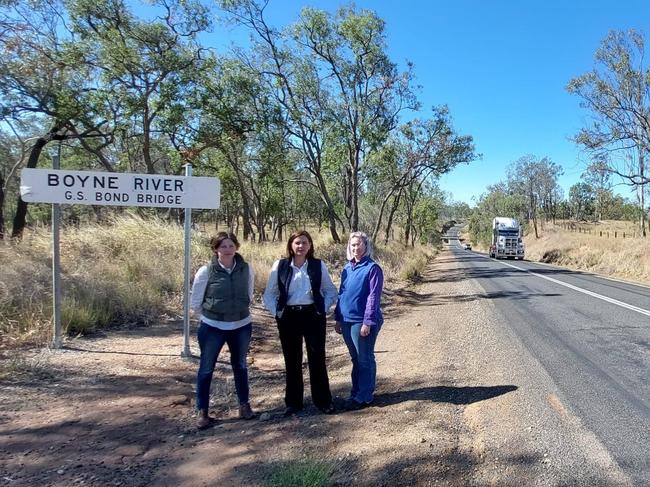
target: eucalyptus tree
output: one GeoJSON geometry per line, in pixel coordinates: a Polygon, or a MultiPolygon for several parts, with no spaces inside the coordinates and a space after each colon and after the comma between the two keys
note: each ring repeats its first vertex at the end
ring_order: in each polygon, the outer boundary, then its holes
{"type": "Polygon", "coordinates": [[[570,187],[569,193],[569,204],[571,208],[574,219],[578,221],[581,220],[585,220],[594,218],[595,204],[596,197],[592,186],[585,182],[579,182],[570,187]]]}
{"type": "Polygon", "coordinates": [[[153,2],[157,17],[150,19],[142,19],[135,16],[124,0],[69,0],[68,4],[72,21],[73,32],[78,36],[77,50],[86,65],[91,66],[100,73],[100,80],[115,103],[121,136],[126,139],[125,147],[130,149],[130,170],[144,169],[148,173],[166,173],[172,171],[165,153],[165,138],[171,135],[164,130],[170,125],[164,119],[165,115],[173,116],[184,108],[184,99],[190,99],[197,84],[207,56],[206,51],[198,42],[197,36],[210,27],[208,8],[199,3],[171,0],[161,0],[153,2]],[[135,139],[136,144],[129,144],[127,139],[135,139]]]}
{"type": "Polygon", "coordinates": [[[582,180],[593,188],[594,196],[594,220],[597,221],[601,220],[606,210],[607,203],[610,199],[612,184],[610,180],[612,175],[608,170],[606,161],[600,160],[596,160],[590,164],[581,176],[582,180]]]}
{"type": "Polygon", "coordinates": [[[357,231],[359,223],[358,202],[362,187],[364,166],[370,153],[378,148],[398,126],[400,114],[407,109],[416,110],[419,106],[413,91],[413,80],[412,65],[408,64],[406,71],[400,72],[396,64],[391,61],[387,53],[385,22],[371,10],[358,10],[353,7],[342,7],[333,15],[319,9],[304,8],[298,21],[293,27],[293,34],[297,48],[318,61],[314,72],[320,79],[320,90],[324,86],[329,94],[325,108],[328,114],[326,121],[334,125],[333,132],[339,134],[345,145],[345,172],[347,193],[344,197],[349,228],[357,231]]]}
{"type": "Polygon", "coordinates": [[[603,40],[595,55],[595,66],[592,71],[570,81],[567,90],[581,98],[581,106],[589,110],[592,121],[577,134],[575,141],[596,157],[607,162],[607,170],[621,178],[637,190],[640,213],[641,232],[645,237],[645,208],[644,189],[650,181],[648,169],[648,154],[650,150],[650,71],[645,64],[645,41],[643,33],[632,30],[625,32],[613,31],[603,40]]]}
{"type": "Polygon", "coordinates": [[[457,134],[453,128],[448,107],[433,107],[431,118],[426,120],[416,119],[403,125],[399,134],[391,138],[391,143],[386,145],[376,158],[372,173],[382,181],[380,211],[373,232],[373,238],[376,239],[381,227],[386,206],[391,202],[384,240],[388,240],[395,213],[400,204],[404,189],[410,186],[419,186],[421,182],[429,179],[433,180],[450,171],[459,164],[468,163],[481,156],[475,152],[472,136],[457,134]]]}
{"type": "Polygon", "coordinates": [[[539,238],[537,219],[537,214],[538,210],[544,201],[552,197],[554,191],[557,186],[557,181],[559,176],[562,172],[562,168],[547,157],[540,158],[530,154],[521,157],[508,167],[508,185],[511,192],[524,196],[527,202],[527,208],[526,217],[528,221],[532,221],[536,239],[539,238]]]}
{"type": "Polygon", "coordinates": [[[436,230],[438,226],[438,217],[444,202],[444,197],[438,186],[436,181],[432,181],[427,179],[414,181],[405,189],[404,206],[405,211],[404,234],[405,243],[414,246],[416,241],[433,243],[436,230]]]}
{"type": "MultiPolygon", "coordinates": [[[[30,139],[29,154],[24,163],[25,167],[32,168],[37,166],[43,149],[49,142],[66,140],[87,143],[92,139],[103,140],[110,136],[111,128],[105,115],[103,106],[96,101],[101,88],[93,82],[95,75],[94,68],[84,63],[74,46],[75,39],[68,27],[65,9],[61,3],[55,0],[30,2],[19,1],[3,3],[0,9],[0,59],[0,120],[6,124],[14,123],[16,127],[30,125],[43,128],[40,133],[30,139]]],[[[20,237],[25,225],[28,205],[19,197],[13,221],[12,236],[20,237]]]]}
{"type": "Polygon", "coordinates": [[[330,190],[323,173],[326,128],[331,114],[328,108],[330,94],[326,90],[313,57],[300,56],[294,47],[287,42],[287,36],[272,27],[267,23],[264,13],[267,2],[259,3],[254,0],[220,0],[220,6],[229,13],[234,21],[246,27],[254,35],[253,50],[249,53],[239,50],[239,56],[260,79],[282,110],[282,115],[290,146],[302,153],[302,167],[312,176],[313,180],[305,179],[300,183],[315,187],[318,191],[327,209],[329,228],[335,242],[341,242],[337,229],[337,221],[338,217],[330,190]]]}
{"type": "Polygon", "coordinates": [[[12,175],[15,171],[18,164],[16,161],[20,162],[22,157],[17,155],[15,150],[16,142],[12,136],[0,130],[0,240],[4,240],[5,230],[5,218],[4,214],[5,202],[5,196],[8,189],[8,184],[13,180],[12,175]]]}
{"type": "Polygon", "coordinates": [[[547,158],[543,158],[539,162],[540,166],[537,183],[539,190],[539,196],[540,208],[544,216],[545,221],[553,220],[557,211],[557,205],[561,197],[562,192],[558,182],[559,178],[563,173],[563,167],[547,158]]]}

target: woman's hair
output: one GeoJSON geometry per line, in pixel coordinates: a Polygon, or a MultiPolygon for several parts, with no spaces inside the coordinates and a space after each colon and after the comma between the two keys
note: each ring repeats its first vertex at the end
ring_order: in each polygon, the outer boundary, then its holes
{"type": "Polygon", "coordinates": [[[215,252],[224,240],[229,239],[234,243],[236,249],[238,250],[240,246],[239,242],[235,234],[231,232],[220,232],[210,238],[210,248],[215,252]]]}
{"type": "Polygon", "coordinates": [[[315,250],[312,238],[309,233],[305,230],[301,230],[293,233],[290,236],[287,243],[287,258],[290,259],[295,255],[292,248],[292,244],[295,239],[299,237],[303,236],[307,238],[310,244],[310,248],[306,256],[308,258],[313,258],[315,250]]]}
{"type": "Polygon", "coordinates": [[[372,243],[370,239],[365,232],[357,231],[351,233],[349,237],[346,251],[346,255],[348,260],[352,260],[353,256],[350,245],[353,238],[359,238],[365,245],[365,251],[362,258],[367,256],[372,257],[373,253],[373,248],[372,243]]]}

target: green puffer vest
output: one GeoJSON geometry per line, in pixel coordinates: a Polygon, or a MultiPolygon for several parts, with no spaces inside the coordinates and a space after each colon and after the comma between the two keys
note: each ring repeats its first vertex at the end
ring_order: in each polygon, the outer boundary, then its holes
{"type": "Polygon", "coordinates": [[[235,254],[235,268],[230,274],[219,264],[216,255],[212,260],[209,269],[209,276],[202,306],[202,313],[206,318],[219,321],[230,322],[242,320],[250,315],[250,303],[248,287],[249,283],[249,266],[239,254],[235,254]]]}

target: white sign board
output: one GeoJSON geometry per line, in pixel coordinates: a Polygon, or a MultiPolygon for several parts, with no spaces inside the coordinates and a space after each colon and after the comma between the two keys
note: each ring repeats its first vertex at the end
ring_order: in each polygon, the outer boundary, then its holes
{"type": "Polygon", "coordinates": [[[133,206],[215,209],[219,207],[220,197],[220,183],[218,178],[204,177],[170,176],[145,174],[75,171],[44,169],[23,169],[21,175],[21,184],[20,188],[21,198],[26,202],[36,202],[92,205],[133,206]]]}

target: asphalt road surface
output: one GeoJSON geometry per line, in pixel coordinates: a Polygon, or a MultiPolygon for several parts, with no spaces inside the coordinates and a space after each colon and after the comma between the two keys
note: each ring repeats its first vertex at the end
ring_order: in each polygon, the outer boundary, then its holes
{"type": "Polygon", "coordinates": [[[563,402],[598,439],[634,485],[650,485],[650,338],[650,288],[557,267],[525,261],[489,259],[485,254],[462,249],[457,238],[457,229],[451,229],[449,246],[468,276],[478,282],[503,317],[503,322],[552,378],[563,402]]]}

